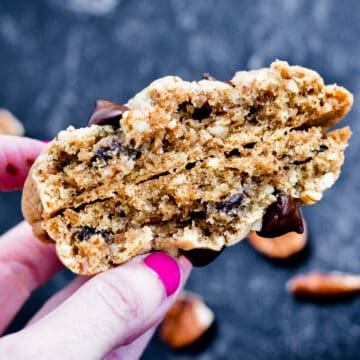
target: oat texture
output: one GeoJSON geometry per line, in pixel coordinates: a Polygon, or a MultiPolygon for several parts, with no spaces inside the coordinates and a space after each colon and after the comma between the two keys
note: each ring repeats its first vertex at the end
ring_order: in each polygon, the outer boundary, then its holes
{"type": "Polygon", "coordinates": [[[315,72],[298,66],[289,66],[286,62],[276,61],[268,68],[248,72],[242,71],[236,73],[231,81],[225,82],[210,78],[195,82],[188,82],[174,76],[165,77],[153,82],[126,104],[129,110],[124,113],[118,125],[94,125],[84,128],[61,131],[36,160],[29,174],[23,194],[23,212],[28,222],[33,225],[34,234],[42,240],[56,242],[57,253],[64,264],[78,274],[95,274],[122,263],[136,255],[155,250],[165,251],[176,256],[182,250],[201,248],[215,250],[237,243],[253,230],[260,230],[266,209],[276,201],[276,192],[286,192],[300,205],[313,204],[320,200],[324,191],[334,184],[339,175],[350,131],[347,127],[327,132],[351,109],[352,95],[345,89],[336,85],[324,85],[322,78],[315,72]]]}

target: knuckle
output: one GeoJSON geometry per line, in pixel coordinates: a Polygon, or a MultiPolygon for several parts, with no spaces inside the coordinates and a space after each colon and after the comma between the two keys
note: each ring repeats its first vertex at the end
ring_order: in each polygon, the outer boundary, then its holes
{"type": "Polygon", "coordinates": [[[137,318],[140,318],[144,311],[145,310],[142,304],[142,302],[134,286],[124,278],[119,279],[119,276],[110,276],[108,273],[103,275],[98,275],[96,284],[94,288],[97,296],[100,300],[107,308],[112,315],[118,319],[125,322],[132,321],[137,318]]]}

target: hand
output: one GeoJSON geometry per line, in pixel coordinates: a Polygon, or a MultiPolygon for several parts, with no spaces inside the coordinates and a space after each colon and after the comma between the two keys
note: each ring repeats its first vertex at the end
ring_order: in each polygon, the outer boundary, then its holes
{"type": "MultiPolygon", "coordinates": [[[[160,253],[153,253],[146,256],[140,256],[123,265],[90,278],[79,276],[66,287],[49,299],[22,331],[0,338],[0,358],[19,359],[31,358],[42,359],[135,359],[139,358],[150,339],[156,327],[172,304],[190,272],[191,264],[182,256],[178,261],[168,255],[160,253]]],[[[21,223],[0,237],[0,334],[2,333],[25,301],[35,289],[44,283],[62,267],[56,255],[54,246],[42,243],[33,237],[30,225],[21,223]]],[[[0,191],[7,191],[21,188],[31,165],[45,144],[31,139],[8,136],[0,136],[0,191]]]]}

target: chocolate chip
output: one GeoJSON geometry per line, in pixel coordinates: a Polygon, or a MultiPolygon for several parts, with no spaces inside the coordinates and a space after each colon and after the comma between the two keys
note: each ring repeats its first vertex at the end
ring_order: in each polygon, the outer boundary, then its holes
{"type": "Polygon", "coordinates": [[[242,146],[247,149],[251,149],[254,148],[255,144],[256,146],[256,142],[252,142],[244,145],[242,146]]]}
{"type": "Polygon", "coordinates": [[[101,160],[107,161],[111,159],[112,158],[111,151],[112,151],[110,147],[106,147],[104,148],[100,148],[96,153],[96,154],[95,158],[101,160]]]}
{"type": "Polygon", "coordinates": [[[292,162],[292,164],[297,165],[306,164],[304,163],[310,162],[313,158],[311,157],[309,157],[304,160],[300,161],[296,161],[292,162]]]}
{"type": "Polygon", "coordinates": [[[205,219],[206,217],[206,212],[204,211],[191,211],[189,214],[189,215],[191,218],[192,219],[205,219]]]}
{"type": "Polygon", "coordinates": [[[325,151],[328,150],[328,146],[324,145],[321,145],[319,148],[318,152],[320,153],[325,151]]]}
{"type": "Polygon", "coordinates": [[[178,105],[178,112],[179,110],[181,116],[185,116],[186,118],[191,117],[196,120],[200,121],[206,118],[210,115],[212,111],[211,107],[207,101],[200,107],[199,108],[195,108],[191,101],[186,101],[178,105]]]}
{"type": "Polygon", "coordinates": [[[195,108],[192,114],[192,118],[196,120],[202,120],[206,118],[211,114],[212,110],[212,109],[208,102],[206,102],[199,108],[195,108]]]}
{"type": "Polygon", "coordinates": [[[248,112],[245,117],[246,120],[248,120],[255,116],[261,109],[261,106],[257,105],[252,105],[254,106],[250,106],[248,112]]]}
{"type": "Polygon", "coordinates": [[[229,198],[215,204],[214,207],[215,211],[223,212],[230,216],[236,216],[236,215],[239,209],[240,211],[242,201],[247,197],[245,193],[240,193],[232,195],[229,198]]]}
{"type": "Polygon", "coordinates": [[[76,234],[79,241],[85,241],[89,240],[92,236],[97,235],[98,235],[102,236],[106,243],[111,243],[111,238],[112,232],[110,231],[104,230],[96,231],[94,228],[87,225],[86,225],[76,234]]]}
{"type": "Polygon", "coordinates": [[[115,156],[121,153],[126,155],[130,158],[134,160],[136,160],[141,156],[141,152],[138,150],[132,148],[121,140],[122,139],[120,139],[115,141],[109,146],[103,147],[97,150],[97,151],[94,157],[88,162],[88,166],[92,167],[92,164],[98,160],[108,161],[109,160],[115,156]]]}
{"type": "Polygon", "coordinates": [[[89,238],[96,234],[96,233],[95,229],[87,225],[83,227],[80,232],[77,233],[77,236],[80,242],[81,241],[88,240],[89,238]]]}
{"type": "Polygon", "coordinates": [[[183,255],[191,262],[193,266],[199,267],[207,265],[217,258],[222,252],[224,248],[218,251],[213,250],[209,249],[200,248],[198,249],[186,250],[182,250],[180,251],[182,255],[183,255]]]}
{"type": "Polygon", "coordinates": [[[16,168],[13,164],[9,163],[8,163],[5,170],[6,170],[6,171],[9,175],[13,175],[13,176],[17,175],[18,171],[17,166],[16,168]]]}
{"type": "Polygon", "coordinates": [[[191,162],[187,164],[186,163],[185,169],[189,170],[195,167],[196,165],[196,160],[195,162],[191,162]]]}
{"type": "Polygon", "coordinates": [[[116,104],[112,102],[104,100],[97,100],[92,114],[88,122],[88,126],[95,125],[111,125],[119,128],[119,121],[124,113],[130,109],[127,106],[116,104]]]}
{"type": "Polygon", "coordinates": [[[299,233],[303,233],[304,227],[301,214],[297,205],[294,199],[288,194],[284,192],[280,192],[276,195],[277,197],[277,201],[269,206],[263,218],[263,223],[261,231],[257,232],[257,234],[263,237],[269,237],[267,238],[277,237],[293,231],[299,233]]]}
{"type": "Polygon", "coordinates": [[[235,148],[236,149],[233,149],[229,152],[225,152],[225,157],[228,158],[232,157],[233,156],[240,156],[240,154],[239,150],[235,148]]]}

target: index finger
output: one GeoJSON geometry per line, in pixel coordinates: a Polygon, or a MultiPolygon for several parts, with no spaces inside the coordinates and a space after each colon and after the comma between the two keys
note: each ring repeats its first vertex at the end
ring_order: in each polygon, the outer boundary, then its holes
{"type": "Polygon", "coordinates": [[[45,144],[40,141],[28,138],[4,135],[0,135],[0,191],[6,191],[17,190],[22,188],[30,168],[34,161],[41,151],[45,144]]]}

